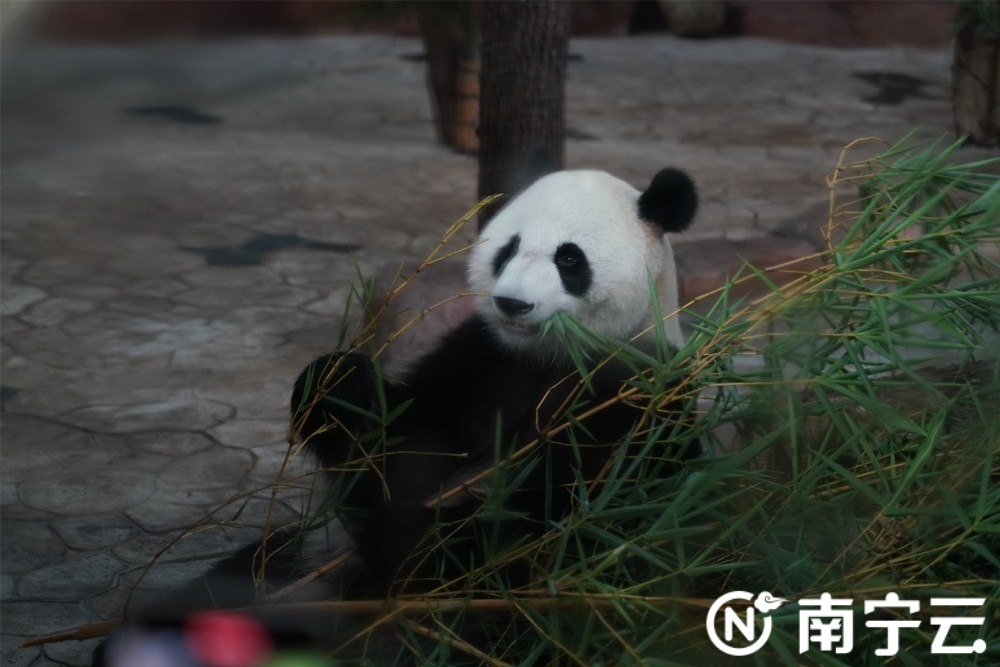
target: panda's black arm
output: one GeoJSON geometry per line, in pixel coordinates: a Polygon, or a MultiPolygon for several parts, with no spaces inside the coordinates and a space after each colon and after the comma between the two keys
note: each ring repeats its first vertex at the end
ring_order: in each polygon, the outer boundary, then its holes
{"type": "Polygon", "coordinates": [[[353,443],[376,427],[364,414],[378,415],[376,384],[379,380],[369,357],[359,353],[333,353],[316,358],[300,374],[295,383],[290,401],[291,427],[294,441],[304,442],[323,468],[332,468],[344,464],[354,453],[353,443]]]}

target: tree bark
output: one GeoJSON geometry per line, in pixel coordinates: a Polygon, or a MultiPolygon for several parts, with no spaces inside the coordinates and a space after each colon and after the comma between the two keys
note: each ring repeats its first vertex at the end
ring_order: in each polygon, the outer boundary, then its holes
{"type": "Polygon", "coordinates": [[[967,135],[970,142],[985,146],[1000,146],[1000,34],[993,34],[971,16],[967,5],[961,4],[959,11],[959,22],[962,26],[956,36],[952,69],[952,97],[955,128],[958,135],[967,135]]]}
{"type": "Polygon", "coordinates": [[[447,12],[448,8],[437,2],[428,1],[416,4],[418,23],[427,59],[427,81],[435,117],[435,125],[439,141],[443,144],[450,145],[455,121],[458,69],[461,58],[469,56],[469,37],[463,34],[463,27],[458,20],[447,12]]]}
{"type": "MultiPolygon", "coordinates": [[[[489,1],[483,6],[479,135],[479,198],[498,193],[513,195],[543,173],[561,169],[564,163],[564,126],[565,84],[568,43],[569,3],[558,0],[489,1]]],[[[483,227],[498,207],[499,203],[482,212],[479,226],[483,227]]]]}

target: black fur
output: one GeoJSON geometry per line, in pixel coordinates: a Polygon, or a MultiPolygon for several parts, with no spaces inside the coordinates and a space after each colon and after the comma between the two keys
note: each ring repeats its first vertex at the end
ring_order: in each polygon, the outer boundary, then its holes
{"type": "MultiPolygon", "coordinates": [[[[559,409],[577,386],[578,377],[569,361],[541,360],[503,348],[485,321],[477,314],[446,336],[438,347],[423,358],[398,382],[384,382],[362,354],[334,355],[317,359],[299,377],[292,400],[292,411],[301,420],[301,435],[331,475],[355,475],[354,485],[344,494],[339,512],[376,580],[386,582],[385,593],[424,588],[449,580],[461,570],[453,561],[482,563],[484,531],[501,538],[500,545],[516,538],[529,539],[566,514],[572,504],[575,481],[594,479],[642,413],[640,409],[618,401],[569,431],[547,437],[547,430],[561,423],[559,409]],[[482,489],[435,506],[434,499],[537,438],[543,443],[504,472],[508,478],[523,476],[516,490],[503,502],[503,519],[465,522],[482,503],[482,489]],[[368,472],[335,472],[359,467],[349,463],[361,457],[356,438],[379,429],[377,422],[364,414],[392,413],[401,405],[407,406],[385,429],[389,452],[375,460],[368,472]],[[451,528],[448,550],[437,548],[429,535],[432,525],[443,522],[451,528]]],[[[592,406],[614,398],[632,372],[612,362],[595,374],[587,400],[592,406]]],[[[368,440],[369,453],[377,443],[368,440]]]]}
{"type": "Polygon", "coordinates": [[[693,220],[697,210],[698,200],[695,186],[691,178],[682,171],[672,168],[664,168],[655,175],[646,191],[641,194],[638,201],[638,211],[641,218],[657,225],[665,232],[677,233],[687,228],[693,220]]]}

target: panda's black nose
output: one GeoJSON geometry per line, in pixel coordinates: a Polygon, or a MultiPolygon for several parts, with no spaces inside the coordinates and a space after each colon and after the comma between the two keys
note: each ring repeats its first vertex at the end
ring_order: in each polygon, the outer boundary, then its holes
{"type": "Polygon", "coordinates": [[[517,299],[508,297],[496,296],[493,299],[496,306],[502,313],[508,316],[513,317],[524,315],[530,312],[534,308],[534,304],[517,299]]]}

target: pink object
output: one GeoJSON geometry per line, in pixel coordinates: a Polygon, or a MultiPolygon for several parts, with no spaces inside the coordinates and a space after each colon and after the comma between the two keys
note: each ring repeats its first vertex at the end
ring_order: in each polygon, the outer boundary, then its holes
{"type": "Polygon", "coordinates": [[[185,622],[185,636],[197,658],[208,667],[253,667],[262,663],[272,652],[272,644],[268,631],[261,623],[247,615],[231,612],[206,612],[193,615],[185,622]]]}

